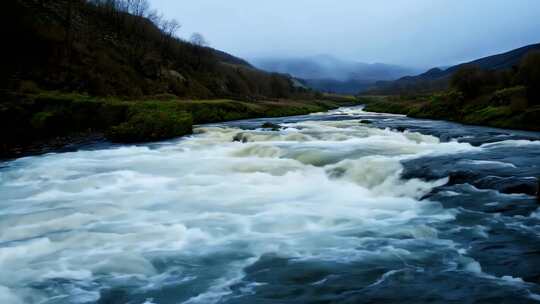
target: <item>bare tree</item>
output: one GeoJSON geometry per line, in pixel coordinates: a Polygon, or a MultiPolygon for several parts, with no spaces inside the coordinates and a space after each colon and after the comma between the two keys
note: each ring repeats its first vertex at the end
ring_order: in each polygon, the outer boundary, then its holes
{"type": "Polygon", "coordinates": [[[176,36],[176,34],[181,27],[181,25],[174,19],[170,19],[172,20],[163,20],[161,23],[161,27],[160,27],[163,32],[167,37],[172,38],[176,36]]]}
{"type": "Polygon", "coordinates": [[[174,43],[176,35],[181,26],[175,19],[168,20],[163,18],[163,16],[158,14],[154,19],[157,19],[153,22],[158,26],[162,33],[161,38],[161,50],[164,54],[170,51],[170,46],[174,43]]]}
{"type": "Polygon", "coordinates": [[[162,24],[164,19],[163,15],[156,10],[152,10],[148,13],[147,17],[154,25],[161,29],[162,29],[162,24]]]}
{"type": "Polygon", "coordinates": [[[202,66],[204,57],[205,57],[206,53],[206,47],[208,43],[202,34],[198,33],[193,33],[190,39],[190,43],[194,46],[193,48],[193,52],[194,54],[197,58],[197,62],[195,68],[199,70],[202,66]]]}
{"type": "Polygon", "coordinates": [[[132,4],[130,13],[136,16],[142,17],[146,16],[146,15],[150,8],[150,4],[149,4],[148,0],[131,0],[132,4]]]}
{"type": "Polygon", "coordinates": [[[202,34],[198,33],[193,33],[190,39],[190,42],[194,45],[201,47],[207,46],[208,44],[207,40],[206,40],[202,34]]]}

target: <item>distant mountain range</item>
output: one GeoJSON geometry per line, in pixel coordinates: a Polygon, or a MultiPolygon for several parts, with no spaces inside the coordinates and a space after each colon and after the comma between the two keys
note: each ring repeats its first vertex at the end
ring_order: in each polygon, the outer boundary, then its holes
{"type": "Polygon", "coordinates": [[[411,92],[417,93],[434,91],[444,89],[448,87],[450,77],[460,68],[467,65],[473,65],[488,70],[501,70],[511,68],[519,65],[523,57],[531,51],[540,51],[540,44],[533,44],[507,52],[452,66],[446,69],[436,68],[431,69],[424,73],[414,76],[406,76],[394,81],[378,81],[369,91],[369,93],[380,94],[399,94],[411,92]]]}
{"type": "Polygon", "coordinates": [[[303,79],[308,86],[314,89],[326,92],[346,93],[348,94],[360,92],[370,87],[378,81],[383,80],[395,80],[401,77],[417,73],[421,71],[415,69],[394,65],[378,63],[370,64],[359,62],[338,59],[327,55],[298,58],[256,58],[251,60],[252,64],[258,68],[268,71],[289,74],[295,77],[303,79]]]}

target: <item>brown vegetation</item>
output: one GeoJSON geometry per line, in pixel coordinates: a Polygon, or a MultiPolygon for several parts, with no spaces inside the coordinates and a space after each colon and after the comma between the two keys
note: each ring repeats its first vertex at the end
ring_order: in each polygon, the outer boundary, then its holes
{"type": "Polygon", "coordinates": [[[180,27],[178,21],[165,19],[162,15],[150,9],[148,0],[14,0],[6,3],[0,14],[0,25],[10,43],[5,46],[6,55],[1,57],[2,65],[0,88],[6,90],[27,89],[30,82],[35,89],[55,90],[84,93],[96,96],[114,96],[137,97],[165,93],[188,98],[210,98],[223,97],[250,100],[261,98],[280,98],[309,93],[304,89],[295,87],[289,76],[268,73],[255,69],[243,60],[210,48],[202,35],[194,34],[191,42],[177,38],[176,34],[180,27]]]}

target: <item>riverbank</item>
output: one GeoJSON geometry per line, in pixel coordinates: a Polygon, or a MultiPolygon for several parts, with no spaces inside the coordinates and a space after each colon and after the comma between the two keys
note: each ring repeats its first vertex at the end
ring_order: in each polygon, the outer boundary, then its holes
{"type": "Polygon", "coordinates": [[[366,111],[383,113],[402,114],[415,118],[420,118],[444,120],[462,123],[465,124],[487,126],[501,128],[534,131],[540,131],[540,106],[523,106],[519,99],[514,99],[507,103],[502,102],[498,104],[494,104],[492,100],[484,97],[478,98],[469,102],[456,101],[460,98],[454,98],[451,93],[443,93],[426,96],[417,96],[413,97],[399,96],[363,96],[358,99],[361,103],[366,104],[366,111]]]}
{"type": "Polygon", "coordinates": [[[84,95],[53,92],[43,92],[34,94],[11,95],[0,102],[0,123],[1,131],[0,158],[9,158],[49,151],[76,143],[84,143],[86,138],[90,141],[105,140],[122,143],[147,142],[162,140],[191,134],[193,124],[211,123],[251,118],[273,117],[299,115],[324,111],[344,106],[357,104],[356,98],[331,95],[326,95],[316,100],[290,100],[282,99],[251,101],[241,101],[229,99],[203,100],[182,100],[170,95],[158,95],[139,100],[123,100],[116,98],[101,98],[84,95]]]}

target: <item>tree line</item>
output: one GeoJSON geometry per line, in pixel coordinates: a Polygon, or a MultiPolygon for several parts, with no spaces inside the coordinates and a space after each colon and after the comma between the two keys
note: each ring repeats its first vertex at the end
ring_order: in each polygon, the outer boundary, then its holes
{"type": "Polygon", "coordinates": [[[474,65],[466,65],[458,69],[452,76],[450,82],[451,87],[463,93],[465,98],[475,98],[483,94],[511,87],[523,87],[527,98],[530,104],[540,104],[540,52],[534,51],[527,54],[523,59],[519,66],[515,66],[510,69],[500,70],[486,70],[474,65]]]}

